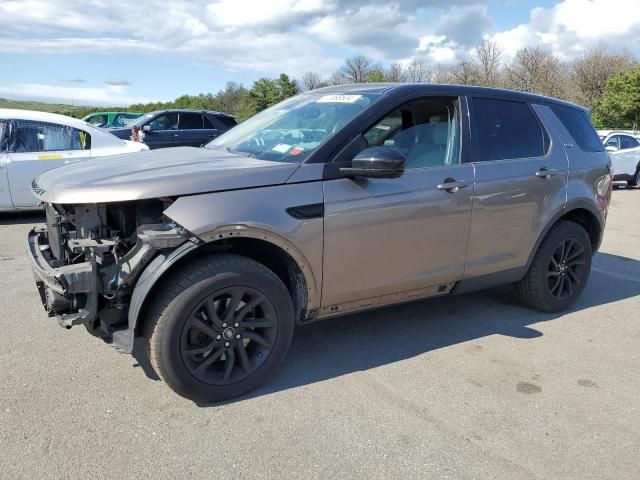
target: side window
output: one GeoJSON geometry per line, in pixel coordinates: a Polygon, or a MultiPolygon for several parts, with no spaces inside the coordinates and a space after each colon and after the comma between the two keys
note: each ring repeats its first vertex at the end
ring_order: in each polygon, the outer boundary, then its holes
{"type": "Polygon", "coordinates": [[[203,128],[206,129],[216,129],[216,127],[214,126],[206,115],[203,115],[203,128]]]}
{"type": "Polygon", "coordinates": [[[183,130],[186,129],[203,129],[203,119],[202,114],[196,113],[181,113],[179,120],[179,129],[183,130]]]}
{"type": "Polygon", "coordinates": [[[474,119],[472,126],[474,141],[477,146],[478,156],[474,161],[485,161],[539,157],[546,154],[549,144],[548,136],[540,124],[529,106],[525,103],[513,101],[479,98],[473,98],[474,119]]]}
{"type": "Polygon", "coordinates": [[[171,113],[159,116],[151,122],[152,130],[178,130],[178,113],[171,113]]]}
{"type": "Polygon", "coordinates": [[[406,157],[406,169],[434,167],[459,163],[460,145],[459,121],[457,111],[458,99],[449,99],[435,98],[433,99],[416,101],[405,105],[391,112],[363,134],[364,141],[362,148],[381,146],[396,149],[406,157]]]}
{"type": "Polygon", "coordinates": [[[637,139],[634,138],[630,136],[625,135],[621,135],[623,136],[620,136],[620,149],[624,150],[638,147],[640,144],[637,139]]]}
{"type": "Polygon", "coordinates": [[[551,109],[569,132],[581,150],[588,152],[600,152],[605,149],[595,130],[591,124],[587,115],[583,110],[576,108],[560,105],[554,105],[551,109]]]}
{"type": "Polygon", "coordinates": [[[4,121],[0,121],[0,154],[1,154],[7,151],[8,147],[8,143],[9,129],[8,123],[4,121]]]}
{"type": "Polygon", "coordinates": [[[621,148],[620,147],[619,138],[621,138],[617,135],[613,135],[615,136],[611,136],[606,142],[606,144],[605,146],[615,147],[617,149],[621,148]]]}
{"type": "Polygon", "coordinates": [[[216,116],[216,119],[224,125],[228,129],[232,128],[237,125],[237,121],[232,117],[224,115],[223,115],[216,116]]]}
{"type": "Polygon", "coordinates": [[[34,121],[18,120],[15,123],[15,132],[12,139],[11,151],[16,153],[79,150],[89,150],[91,147],[91,136],[84,131],[67,126],[34,121]]]}
{"type": "Polygon", "coordinates": [[[106,115],[93,115],[86,121],[92,125],[98,127],[105,127],[108,123],[108,119],[106,115]]]}

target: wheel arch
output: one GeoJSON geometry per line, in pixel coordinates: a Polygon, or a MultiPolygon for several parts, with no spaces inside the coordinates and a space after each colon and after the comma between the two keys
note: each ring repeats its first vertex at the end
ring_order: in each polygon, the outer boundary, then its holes
{"type": "Polygon", "coordinates": [[[530,267],[534,257],[544,239],[552,228],[561,220],[569,220],[579,224],[585,229],[590,239],[593,254],[599,249],[602,239],[604,228],[604,220],[602,215],[594,205],[587,200],[580,199],[569,203],[551,219],[539,236],[527,262],[526,269],[530,267]]]}
{"type": "Polygon", "coordinates": [[[285,240],[273,233],[254,229],[233,228],[218,231],[205,237],[211,240],[206,243],[187,242],[166,256],[161,255],[155,258],[142,273],[133,291],[128,314],[129,338],[126,343],[131,345],[117,345],[124,350],[129,352],[133,347],[133,337],[140,335],[143,327],[145,310],[154,291],[162,281],[175,270],[205,255],[219,253],[233,253],[253,259],[271,270],[282,280],[292,297],[297,322],[302,322],[310,312],[316,308],[319,303],[317,285],[309,264],[295,247],[285,240]]]}

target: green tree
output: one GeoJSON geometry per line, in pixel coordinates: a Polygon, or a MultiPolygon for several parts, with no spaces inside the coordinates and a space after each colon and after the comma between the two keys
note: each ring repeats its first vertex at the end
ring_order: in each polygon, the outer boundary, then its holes
{"type": "Polygon", "coordinates": [[[266,78],[262,78],[254,82],[249,92],[249,97],[256,113],[263,110],[276,103],[280,98],[278,85],[276,80],[266,78]]]}
{"type": "Polygon", "coordinates": [[[278,100],[281,101],[285,99],[295,95],[299,93],[299,88],[297,84],[296,80],[292,80],[285,73],[281,73],[278,79],[275,81],[278,92],[278,100]]]}
{"type": "Polygon", "coordinates": [[[614,75],[610,78],[605,89],[601,99],[597,101],[593,116],[594,124],[599,127],[622,128],[637,128],[640,123],[640,66],[628,71],[624,71],[614,75]]]}
{"type": "Polygon", "coordinates": [[[371,83],[381,83],[386,81],[386,79],[385,72],[381,69],[373,69],[368,73],[366,82],[371,83]]]}

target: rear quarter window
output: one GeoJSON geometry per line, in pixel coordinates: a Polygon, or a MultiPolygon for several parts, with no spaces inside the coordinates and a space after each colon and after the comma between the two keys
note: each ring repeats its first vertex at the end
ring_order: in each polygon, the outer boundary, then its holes
{"type": "Polygon", "coordinates": [[[597,133],[591,124],[586,112],[580,109],[561,105],[550,106],[552,110],[568,131],[580,149],[586,152],[602,152],[605,148],[597,133]]]}
{"type": "Polygon", "coordinates": [[[237,125],[237,123],[235,119],[231,117],[223,116],[217,116],[216,119],[220,122],[228,129],[229,129],[237,125]]]}

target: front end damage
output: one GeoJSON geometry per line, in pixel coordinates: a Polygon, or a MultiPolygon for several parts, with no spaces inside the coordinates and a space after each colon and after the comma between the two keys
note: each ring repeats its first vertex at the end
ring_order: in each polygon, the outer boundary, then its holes
{"type": "Polygon", "coordinates": [[[94,334],[111,343],[119,332],[125,331],[131,340],[134,334],[129,329],[127,316],[134,288],[143,269],[157,257],[166,255],[187,242],[199,242],[187,231],[162,214],[173,201],[169,198],[103,204],[63,205],[45,204],[47,224],[36,227],[27,235],[27,247],[39,293],[44,307],[50,317],[55,317],[60,325],[66,329],[83,323],[94,334]]]}

